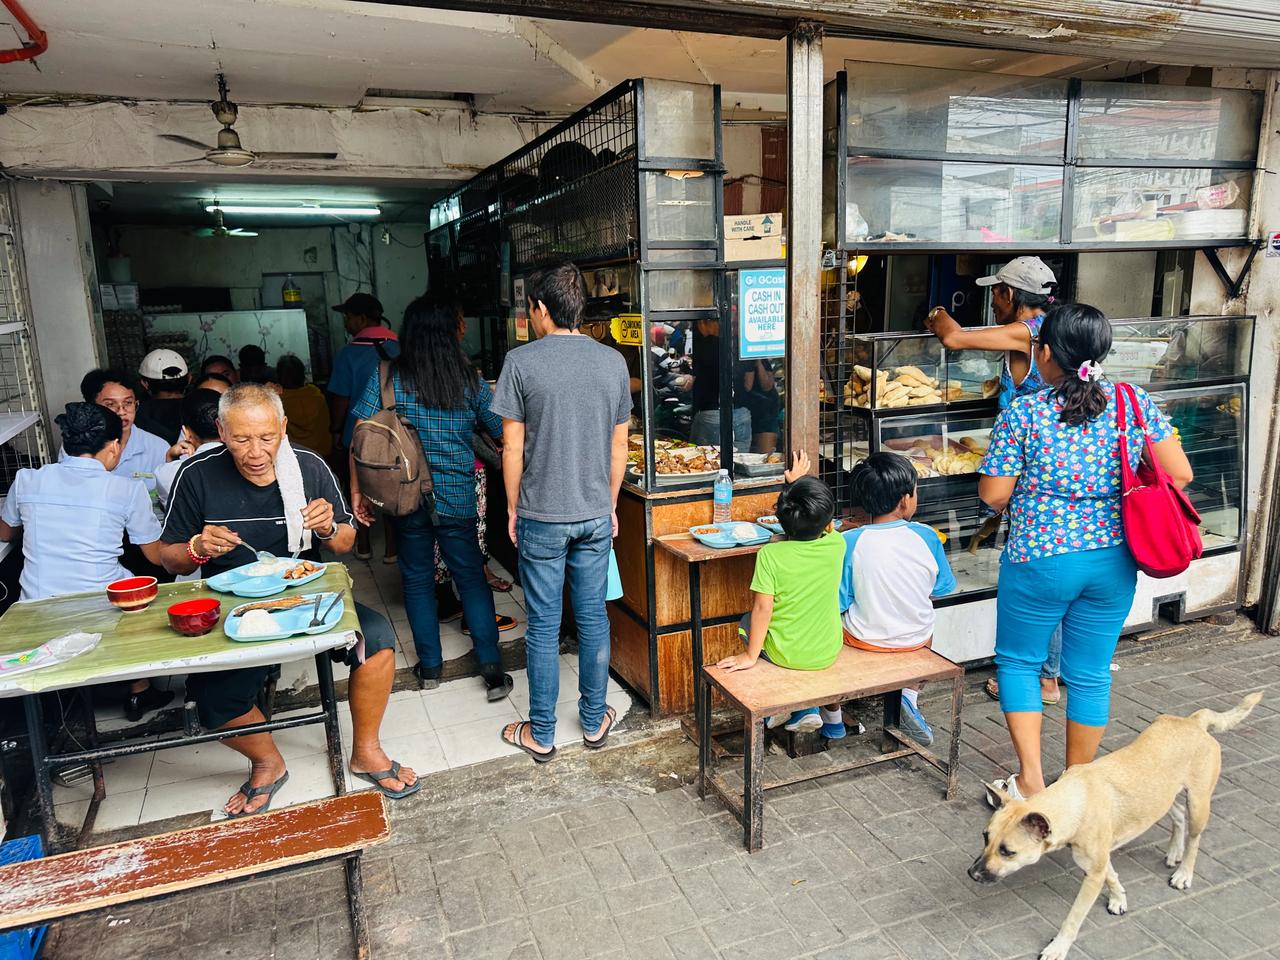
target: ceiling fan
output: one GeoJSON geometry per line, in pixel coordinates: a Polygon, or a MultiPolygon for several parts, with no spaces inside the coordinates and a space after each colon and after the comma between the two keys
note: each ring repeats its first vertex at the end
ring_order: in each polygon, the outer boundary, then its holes
{"type": "Polygon", "coordinates": [[[216,147],[184,136],[173,134],[160,134],[160,138],[204,151],[203,157],[182,162],[197,162],[201,160],[228,167],[246,166],[258,160],[301,160],[336,159],[337,153],[315,152],[255,152],[244,148],[233,126],[238,116],[238,106],[229,99],[225,75],[220,72],[217,76],[219,99],[210,105],[213,115],[223,128],[217,134],[216,147]]]}
{"type": "Polygon", "coordinates": [[[192,231],[193,236],[207,238],[211,237],[216,238],[257,237],[257,232],[240,228],[227,228],[224,223],[222,211],[218,210],[215,214],[215,226],[200,228],[192,231]]]}

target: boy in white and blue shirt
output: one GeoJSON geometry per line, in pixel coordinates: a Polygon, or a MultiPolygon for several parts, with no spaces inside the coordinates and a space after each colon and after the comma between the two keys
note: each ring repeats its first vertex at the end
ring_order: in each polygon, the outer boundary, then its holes
{"type": "MultiPolygon", "coordinates": [[[[957,586],[937,530],[911,521],[917,509],[917,473],[912,463],[900,455],[884,452],[871,455],[856,467],[851,478],[855,501],[859,501],[872,522],[845,532],[845,558],[839,598],[846,644],[856,648],[885,653],[913,651],[931,645],[936,617],[931,598],[951,593],[957,586]]],[[[907,688],[902,691],[902,722],[909,735],[924,746],[932,744],[933,732],[917,706],[918,689],[907,688]]],[[[836,739],[844,734],[840,712],[823,709],[823,734],[836,739]]]]}

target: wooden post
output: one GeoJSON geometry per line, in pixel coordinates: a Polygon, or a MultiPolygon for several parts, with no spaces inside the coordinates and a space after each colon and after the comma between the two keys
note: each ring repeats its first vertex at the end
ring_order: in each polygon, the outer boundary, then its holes
{"type": "Polygon", "coordinates": [[[823,29],[818,23],[802,22],[788,36],[788,97],[787,102],[788,148],[787,205],[785,216],[787,244],[786,389],[786,442],[789,463],[791,451],[805,450],[817,469],[819,437],[819,407],[820,311],[819,286],[822,237],[823,61],[823,29]]]}

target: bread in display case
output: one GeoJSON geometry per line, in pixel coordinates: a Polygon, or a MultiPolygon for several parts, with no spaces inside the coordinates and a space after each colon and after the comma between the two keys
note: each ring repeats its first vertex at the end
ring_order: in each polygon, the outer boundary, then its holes
{"type": "Polygon", "coordinates": [[[949,412],[941,417],[935,415],[885,419],[878,422],[877,429],[879,450],[901,454],[911,460],[921,479],[949,477],[964,477],[976,474],[989,445],[991,432],[995,419],[995,414],[949,412]]]}
{"type": "Polygon", "coordinates": [[[998,391],[999,355],[980,351],[947,351],[936,337],[928,334],[856,334],[851,338],[853,363],[843,389],[845,404],[852,407],[890,410],[980,400],[995,396],[998,391]]]}

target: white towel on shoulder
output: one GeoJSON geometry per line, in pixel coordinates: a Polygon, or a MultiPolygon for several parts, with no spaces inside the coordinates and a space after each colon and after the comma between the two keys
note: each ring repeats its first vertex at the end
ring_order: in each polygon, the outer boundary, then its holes
{"type": "Polygon", "coordinates": [[[306,496],[301,470],[296,452],[292,448],[288,438],[283,437],[275,459],[275,473],[283,503],[288,535],[289,552],[309,550],[312,544],[311,530],[303,528],[303,512],[308,502],[306,496]]]}

